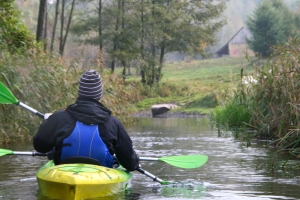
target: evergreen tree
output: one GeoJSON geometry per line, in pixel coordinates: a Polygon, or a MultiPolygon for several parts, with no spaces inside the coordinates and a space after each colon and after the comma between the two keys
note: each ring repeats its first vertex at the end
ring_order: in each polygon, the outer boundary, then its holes
{"type": "MultiPolygon", "coordinates": [[[[295,29],[296,30],[297,30],[299,26],[297,25],[296,24],[296,18],[298,14],[297,13],[292,11],[283,1],[284,0],[273,0],[272,3],[273,6],[278,10],[277,12],[281,14],[283,19],[282,30],[283,28],[284,32],[286,38],[292,35],[295,29]]],[[[298,5],[297,7],[299,7],[298,5]]]]}
{"type": "Polygon", "coordinates": [[[250,48],[255,52],[259,53],[263,57],[267,57],[271,52],[272,46],[276,46],[281,44],[286,41],[294,23],[294,21],[290,11],[288,9],[282,2],[281,0],[277,0],[272,2],[268,0],[263,0],[258,6],[255,11],[253,15],[249,17],[246,23],[253,36],[253,38],[247,41],[250,48]]]}

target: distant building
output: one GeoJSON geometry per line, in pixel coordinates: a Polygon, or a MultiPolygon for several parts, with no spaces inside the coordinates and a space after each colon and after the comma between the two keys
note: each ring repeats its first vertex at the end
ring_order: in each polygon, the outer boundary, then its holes
{"type": "Polygon", "coordinates": [[[253,56],[255,55],[253,51],[249,49],[246,40],[246,38],[249,39],[253,36],[252,35],[248,28],[244,27],[242,27],[223,47],[216,52],[217,57],[229,56],[230,57],[243,57],[247,54],[251,56],[253,56]]]}

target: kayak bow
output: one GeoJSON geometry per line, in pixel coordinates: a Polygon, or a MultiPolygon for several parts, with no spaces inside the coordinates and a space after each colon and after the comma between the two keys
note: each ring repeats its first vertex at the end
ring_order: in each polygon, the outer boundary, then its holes
{"type": "Polygon", "coordinates": [[[70,164],[54,165],[53,161],[49,161],[39,169],[36,175],[39,187],[42,195],[51,199],[57,199],[76,200],[94,198],[108,196],[123,191],[128,188],[132,177],[132,173],[127,172],[122,168],[114,169],[101,166],[86,164],[70,164]]]}

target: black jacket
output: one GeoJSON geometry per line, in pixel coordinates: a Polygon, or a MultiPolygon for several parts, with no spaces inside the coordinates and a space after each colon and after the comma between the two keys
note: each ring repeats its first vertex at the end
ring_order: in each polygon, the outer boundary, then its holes
{"type": "Polygon", "coordinates": [[[139,165],[138,157],[133,148],[131,139],[119,119],[111,115],[111,111],[95,100],[89,98],[79,97],[74,104],[68,106],[66,110],[57,111],[41,124],[36,135],[33,137],[33,145],[36,151],[46,153],[50,151],[55,147],[54,160],[57,164],[60,159],[62,141],[72,133],[77,120],[85,124],[98,124],[100,136],[103,141],[107,146],[111,154],[115,154],[120,164],[129,171],[133,171],[137,169],[139,165]]]}

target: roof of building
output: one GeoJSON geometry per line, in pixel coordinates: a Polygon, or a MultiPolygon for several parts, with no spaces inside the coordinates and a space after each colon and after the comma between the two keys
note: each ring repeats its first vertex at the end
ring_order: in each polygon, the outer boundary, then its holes
{"type": "MultiPolygon", "coordinates": [[[[238,31],[237,32],[227,43],[216,52],[216,54],[229,54],[228,46],[229,42],[230,44],[242,30],[246,30],[245,34],[243,35],[246,37],[241,37],[239,41],[241,44],[241,42],[245,43],[245,41],[246,43],[245,38],[253,37],[252,36],[250,32],[247,28],[243,27],[240,27],[242,28],[238,31]]],[[[234,42],[232,43],[236,43],[238,42],[234,42]]]]}

